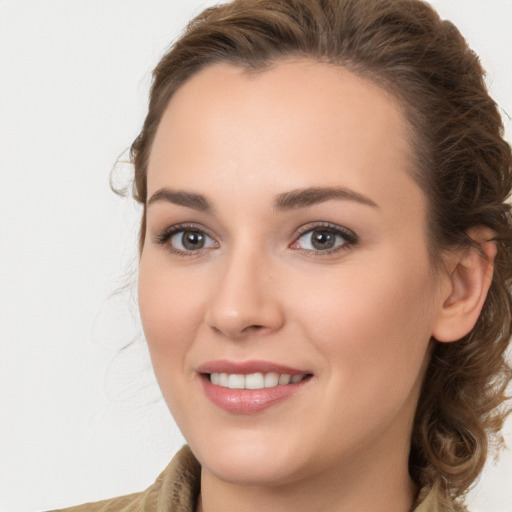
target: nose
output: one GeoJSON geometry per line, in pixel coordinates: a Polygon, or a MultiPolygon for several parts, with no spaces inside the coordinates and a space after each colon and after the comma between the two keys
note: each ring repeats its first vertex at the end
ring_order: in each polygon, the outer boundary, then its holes
{"type": "Polygon", "coordinates": [[[277,297],[278,293],[276,281],[273,277],[269,263],[256,254],[249,254],[249,251],[238,251],[224,261],[221,270],[214,280],[212,291],[205,315],[205,321],[213,330],[231,339],[239,339],[252,335],[264,335],[279,330],[284,322],[284,315],[281,304],[277,297]]]}

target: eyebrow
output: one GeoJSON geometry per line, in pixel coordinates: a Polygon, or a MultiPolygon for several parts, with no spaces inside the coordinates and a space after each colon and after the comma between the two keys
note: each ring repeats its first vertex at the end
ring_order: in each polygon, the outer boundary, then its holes
{"type": "Polygon", "coordinates": [[[156,202],[163,201],[197,210],[203,212],[212,212],[212,207],[210,203],[203,195],[199,194],[176,190],[165,187],[155,192],[151,197],[147,203],[148,206],[156,202]]]}
{"type": "Polygon", "coordinates": [[[344,187],[311,187],[313,188],[298,189],[278,195],[274,203],[274,209],[281,211],[293,210],[307,207],[333,199],[354,201],[361,204],[377,208],[379,207],[373,200],[359,193],[344,187]]]}
{"type": "MultiPolygon", "coordinates": [[[[331,200],[345,200],[354,201],[361,204],[377,208],[379,207],[373,200],[359,193],[344,187],[311,187],[309,188],[299,189],[279,194],[274,202],[274,209],[278,211],[285,211],[303,208],[331,200]]],[[[204,196],[200,194],[176,190],[165,187],[155,192],[147,202],[148,206],[156,202],[163,201],[208,213],[213,211],[212,205],[204,196]]]]}

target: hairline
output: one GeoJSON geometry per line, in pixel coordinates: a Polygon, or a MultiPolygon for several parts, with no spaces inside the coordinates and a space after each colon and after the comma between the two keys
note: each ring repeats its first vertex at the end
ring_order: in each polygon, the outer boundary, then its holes
{"type": "MultiPolygon", "coordinates": [[[[181,81],[175,82],[168,95],[153,133],[147,152],[147,161],[145,167],[146,195],[147,197],[147,182],[151,152],[158,129],[168,107],[177,92],[194,77],[203,71],[218,65],[229,64],[239,69],[248,77],[256,77],[283,63],[290,63],[304,61],[319,64],[323,64],[333,68],[344,69],[358,77],[363,79],[378,87],[395,106],[402,116],[405,126],[405,141],[409,154],[410,166],[406,171],[423,192],[427,200],[425,235],[430,264],[436,275],[442,265],[442,249],[439,238],[436,233],[436,225],[434,216],[432,196],[427,175],[429,171],[429,150],[420,151],[420,133],[425,127],[420,110],[414,107],[407,98],[400,86],[385,77],[386,73],[382,71],[373,70],[364,65],[355,63],[349,59],[340,59],[330,58],[325,55],[316,55],[312,52],[297,51],[293,52],[281,52],[269,57],[256,57],[251,60],[245,60],[231,55],[216,56],[196,67],[191,66],[181,81]]],[[[145,233],[146,225],[146,205],[144,204],[141,228],[145,233]]],[[[141,256],[144,244],[144,238],[141,233],[139,248],[139,256],[141,256]]],[[[146,197],[143,202],[148,202],[146,197]]]]}

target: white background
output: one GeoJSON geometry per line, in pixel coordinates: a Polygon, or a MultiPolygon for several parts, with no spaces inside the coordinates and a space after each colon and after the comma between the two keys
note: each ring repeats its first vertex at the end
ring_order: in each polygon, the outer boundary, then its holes
{"type": "MultiPolygon", "coordinates": [[[[143,120],[151,69],[191,16],[214,2],[194,0],[0,0],[0,512],[33,512],[134,492],[148,487],[183,442],[157,390],[138,324],[134,284],[136,277],[136,243],[139,212],[131,200],[118,198],[109,190],[109,171],[137,134],[143,120]],[[136,337],[140,341],[124,351],[119,350],[136,337]]],[[[488,68],[490,89],[502,108],[512,114],[512,0],[435,0],[433,5],[459,26],[488,68]]],[[[498,466],[489,466],[470,499],[473,509],[483,512],[512,512],[512,455],[505,451],[498,466]]],[[[512,448],[512,422],[508,422],[506,437],[512,448]]],[[[512,139],[512,123],[507,119],[508,140],[512,139]]],[[[117,166],[120,175],[128,169],[121,164],[117,166]]]]}

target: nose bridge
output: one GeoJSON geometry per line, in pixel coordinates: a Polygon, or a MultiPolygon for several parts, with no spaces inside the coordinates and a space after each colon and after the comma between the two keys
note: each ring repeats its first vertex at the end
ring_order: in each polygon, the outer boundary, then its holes
{"type": "Polygon", "coordinates": [[[276,284],[272,277],[272,268],[271,259],[262,255],[263,250],[258,251],[250,241],[239,241],[228,253],[222,256],[223,262],[218,275],[214,279],[214,284],[206,314],[206,323],[217,331],[231,338],[240,337],[255,331],[267,332],[278,329],[282,323],[283,319],[281,308],[276,295],[276,284]]]}

